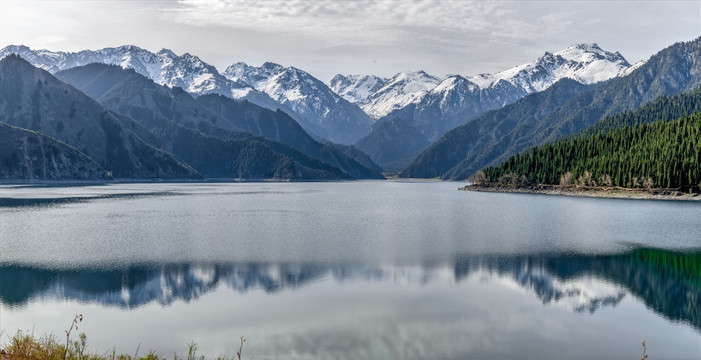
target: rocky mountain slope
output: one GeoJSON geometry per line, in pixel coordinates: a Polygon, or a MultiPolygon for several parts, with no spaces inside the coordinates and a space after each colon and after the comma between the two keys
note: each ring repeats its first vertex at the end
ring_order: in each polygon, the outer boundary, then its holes
{"type": "Polygon", "coordinates": [[[345,144],[352,144],[367,133],[373,120],[356,105],[349,102],[331,90],[328,86],[305,71],[292,67],[284,67],[278,64],[266,62],[260,67],[251,66],[244,63],[237,63],[230,66],[222,73],[230,80],[244,83],[268,95],[274,100],[292,109],[297,114],[296,118],[305,130],[311,134],[330,141],[345,144]]]}
{"type": "Polygon", "coordinates": [[[387,83],[389,79],[379,77],[372,75],[343,75],[339,74],[333,77],[328,85],[335,92],[340,95],[345,99],[353,103],[361,105],[372,95],[380,90],[387,83]]]}
{"type": "Polygon", "coordinates": [[[423,71],[405,71],[397,74],[390,79],[385,80],[372,76],[351,75],[347,76],[338,75],[333,78],[330,84],[339,94],[343,94],[351,99],[357,99],[357,104],[367,113],[374,118],[380,118],[394,111],[405,107],[410,104],[419,102],[426,94],[441,82],[440,78],[428,74],[423,71]],[[377,88],[374,92],[370,90],[377,88]]]}

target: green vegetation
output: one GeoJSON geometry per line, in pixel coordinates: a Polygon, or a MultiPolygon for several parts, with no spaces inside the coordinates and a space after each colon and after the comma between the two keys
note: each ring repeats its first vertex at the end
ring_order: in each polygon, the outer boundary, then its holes
{"type": "Polygon", "coordinates": [[[664,121],[621,128],[607,132],[600,132],[593,136],[579,136],[569,140],[544,145],[511,157],[499,166],[484,169],[484,177],[491,183],[511,183],[515,185],[547,184],[552,185],[611,186],[633,188],[673,188],[686,187],[698,189],[701,179],[701,113],[669,122],[664,121]]]}
{"type": "Polygon", "coordinates": [[[701,252],[694,252],[688,253],[668,251],[650,248],[642,248],[634,251],[628,255],[629,259],[643,267],[649,272],[653,272],[662,277],[679,281],[684,281],[693,284],[701,288],[701,252]]]}
{"type": "MultiPolygon", "coordinates": [[[[38,337],[31,333],[20,331],[10,338],[10,342],[1,349],[1,360],[167,360],[165,356],[158,355],[154,350],[143,356],[139,356],[139,346],[134,354],[118,354],[114,349],[103,354],[86,352],[87,336],[83,333],[78,334],[79,340],[71,341],[70,337],[72,330],[78,330],[78,323],[83,321],[83,315],[76,315],[71,324],[70,329],[66,331],[66,345],[62,344],[55,335],[45,335],[38,337]]],[[[191,342],[188,346],[187,360],[204,360],[206,356],[197,354],[198,348],[196,342],[191,342]]],[[[239,351],[231,360],[242,360],[242,349],[246,339],[242,335],[239,351]]],[[[174,353],[173,360],[185,360],[174,353]]],[[[216,360],[226,360],[230,358],[217,357],[216,360]]]]}
{"type": "Polygon", "coordinates": [[[595,123],[593,126],[583,131],[581,134],[593,136],[600,132],[606,132],[625,127],[660,121],[672,121],[685,116],[701,113],[701,86],[692,91],[671,96],[664,96],[649,102],[633,111],[627,111],[616,115],[603,118],[595,123]]]}
{"type": "Polygon", "coordinates": [[[697,329],[701,329],[701,309],[698,305],[701,301],[701,249],[685,251],[674,251],[651,248],[638,248],[629,253],[615,256],[610,256],[608,260],[602,259],[594,267],[594,271],[630,290],[632,294],[644,300],[647,307],[661,314],[670,320],[688,323],[697,329]]]}

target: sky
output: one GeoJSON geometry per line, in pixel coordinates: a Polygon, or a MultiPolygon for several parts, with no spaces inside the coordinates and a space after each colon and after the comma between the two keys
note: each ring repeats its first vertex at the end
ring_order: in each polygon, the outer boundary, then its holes
{"type": "Polygon", "coordinates": [[[471,76],[483,73],[493,73],[536,60],[547,51],[555,52],[577,43],[596,43],[605,50],[619,52],[631,63],[646,59],[675,42],[691,40],[701,35],[701,0],[677,1],[577,1],[373,0],[317,0],[313,1],[291,0],[200,0],[156,1],[133,0],[23,1],[0,0],[0,48],[9,45],[26,45],[31,48],[58,51],[76,51],[124,45],[135,45],[155,52],[163,48],[172,49],[176,54],[191,53],[222,71],[230,64],[241,61],[257,66],[267,61],[300,68],[326,82],[336,74],[371,74],[388,77],[405,70],[423,70],[440,78],[450,73],[471,76]]]}

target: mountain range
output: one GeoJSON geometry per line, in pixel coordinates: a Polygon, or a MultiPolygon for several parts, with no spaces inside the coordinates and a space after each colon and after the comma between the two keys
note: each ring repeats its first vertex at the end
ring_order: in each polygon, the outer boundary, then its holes
{"type": "MultiPolygon", "coordinates": [[[[0,60],[0,119],[5,123],[44,134],[67,144],[86,155],[102,167],[110,177],[125,179],[199,179],[203,178],[244,179],[327,179],[382,178],[379,170],[365,167],[334,146],[317,143],[284,113],[267,110],[246,101],[239,102],[225,97],[224,102],[235,102],[241,112],[225,116],[209,109],[179,87],[171,88],[159,85],[132,70],[101,64],[91,64],[57,73],[62,79],[75,85],[71,86],[45,71],[34,67],[15,54],[0,60]],[[291,146],[266,137],[264,131],[257,134],[242,131],[242,127],[254,128],[258,121],[272,134],[285,133],[284,137],[276,140],[287,141],[303,149],[298,150],[291,146]]],[[[55,178],[31,175],[29,179],[49,180],[55,178]]],[[[86,165],[75,164],[74,169],[86,165]]]]}
{"type": "Polygon", "coordinates": [[[196,56],[187,53],[179,56],[165,48],[156,53],[134,46],[124,46],[76,52],[55,52],[44,50],[32,50],[25,46],[11,45],[0,50],[0,58],[9,54],[18,54],[35,66],[53,73],[92,63],[101,63],[129,68],[161,85],[169,87],[179,87],[193,95],[217,94],[240,100],[245,100],[272,110],[282,109],[301,124],[306,131],[316,136],[319,140],[336,142],[350,145],[367,132],[372,121],[365,113],[356,106],[344,100],[332,91],[324,84],[307,73],[293,67],[285,68],[277,64],[267,63],[258,68],[242,64],[235,64],[229,67],[223,76],[215,67],[204,62],[196,56]],[[236,73],[235,69],[241,69],[241,74],[236,73]]]}
{"type": "Polygon", "coordinates": [[[428,131],[427,139],[429,143],[451,128],[462,123],[472,113],[462,114],[463,107],[475,108],[477,113],[506,104],[531,92],[543,90],[560,78],[570,77],[582,82],[600,81],[617,75],[630,66],[620,54],[603,51],[596,44],[574,46],[554,54],[548,53],[536,61],[491,75],[484,74],[473,77],[449,76],[443,79],[418,71],[401,72],[389,79],[368,75],[347,76],[337,75],[328,85],[299,69],[267,62],[258,68],[238,61],[221,73],[213,66],[188,53],[178,56],[166,48],[154,53],[135,46],[125,46],[69,53],[30,49],[25,46],[8,46],[0,50],[0,57],[12,53],[18,54],[34,65],[52,73],[96,62],[130,68],[161,85],[181,88],[193,95],[218,94],[240,100],[244,99],[272,110],[282,109],[298,122],[306,131],[319,140],[352,145],[367,135],[376,119],[388,116],[404,118],[408,114],[416,118],[402,120],[423,132],[428,131]],[[448,121],[441,119],[425,120],[436,115],[433,108],[437,108],[441,117],[456,116],[448,121]],[[418,104],[413,110],[392,114],[413,104],[418,104]]]}
{"type": "MultiPolygon", "coordinates": [[[[493,164],[516,152],[582,130],[602,117],[634,108],[660,95],[671,95],[694,87],[696,74],[695,53],[669,55],[663,63],[657,60],[666,49],[649,60],[631,66],[620,53],[605,51],[595,44],[579,44],[495,74],[434,76],[421,71],[401,72],[390,78],[367,75],[336,75],[327,85],[301,69],[268,62],[258,67],[236,61],[222,72],[191,54],[177,55],[166,49],[154,53],[133,45],[76,52],[54,52],[13,45],[0,49],[0,58],[16,53],[34,66],[47,71],[42,78],[52,74],[90,96],[95,103],[88,117],[99,115],[120,126],[100,125],[120,134],[121,142],[131,141],[103,154],[96,148],[107,136],[92,123],[87,126],[93,139],[77,139],[76,106],[89,101],[69,89],[67,103],[52,102],[52,90],[45,89],[44,101],[40,97],[42,90],[31,89],[33,79],[19,79],[9,71],[3,82],[23,82],[23,91],[12,93],[10,84],[4,90],[6,124],[40,133],[78,150],[102,166],[108,177],[167,178],[306,178],[381,178],[380,170],[402,171],[401,176],[463,179],[481,167],[493,164]],[[267,164],[278,163],[277,171],[258,164],[257,176],[232,164],[218,165],[201,157],[220,155],[218,162],[240,155],[241,150],[254,142],[256,151],[269,152],[267,164]],[[140,169],[153,161],[137,161],[141,153],[148,153],[171,162],[162,169],[140,169]],[[129,160],[118,160],[124,167],[115,167],[115,152],[127,153],[138,148],[129,160]],[[191,148],[196,142],[211,147],[199,154],[191,148]],[[71,122],[66,136],[56,131],[71,122]],[[47,118],[54,128],[51,132],[42,120],[47,118]]],[[[247,155],[237,163],[253,160],[247,155]]]]}
{"type": "MultiPolygon", "coordinates": [[[[374,124],[371,132],[357,143],[358,147],[369,155],[384,168],[390,170],[401,170],[419,153],[454,127],[464,124],[491,110],[498,109],[514,102],[527,95],[545,90],[561,79],[569,78],[584,84],[591,84],[626,74],[631,65],[619,54],[605,51],[594,44],[572,46],[556,53],[547,52],[536,61],[494,74],[484,74],[473,77],[456,75],[449,76],[431,86],[427,76],[408,76],[414,86],[401,85],[416,90],[411,101],[396,97],[403,102],[387,113],[374,124]]],[[[391,82],[375,94],[388,93],[395,84],[391,82]]]]}

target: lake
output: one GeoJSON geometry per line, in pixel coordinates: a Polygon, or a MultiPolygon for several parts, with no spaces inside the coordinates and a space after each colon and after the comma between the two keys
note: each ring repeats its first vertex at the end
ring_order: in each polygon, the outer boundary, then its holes
{"type": "Polygon", "coordinates": [[[118,352],[185,356],[192,341],[207,358],[236,356],[240,336],[246,336],[243,359],[544,359],[633,359],[641,357],[645,339],[650,360],[701,358],[701,203],[691,202],[581,198],[541,195],[466,192],[457,190],[462,184],[445,182],[361,181],[353,182],[302,183],[120,184],[57,187],[0,185],[0,329],[4,345],[17,330],[62,336],[77,312],[85,315],[78,332],[87,334],[87,350],[101,353],[118,352]]]}

